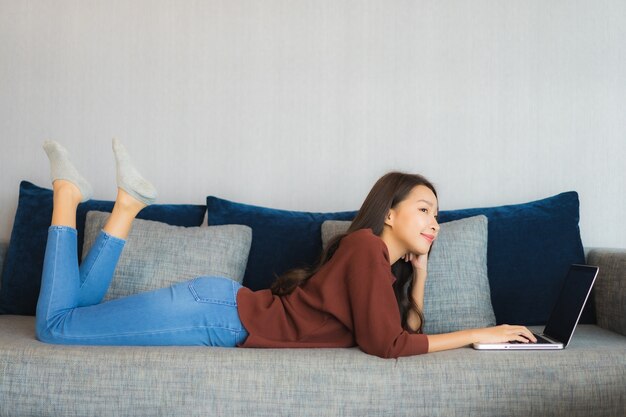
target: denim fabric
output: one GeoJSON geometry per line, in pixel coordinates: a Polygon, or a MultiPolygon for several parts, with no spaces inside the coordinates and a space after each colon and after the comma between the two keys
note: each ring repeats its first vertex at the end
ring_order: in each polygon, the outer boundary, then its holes
{"type": "Polygon", "coordinates": [[[125,242],[104,232],[100,233],[82,265],[78,264],[76,229],[64,226],[50,226],[44,262],[41,289],[37,307],[36,328],[37,337],[43,342],[63,344],[101,345],[200,345],[234,347],[242,343],[248,335],[240,321],[237,309],[236,295],[241,285],[230,279],[222,277],[200,277],[165,288],[100,303],[106,292],[125,242]]]}

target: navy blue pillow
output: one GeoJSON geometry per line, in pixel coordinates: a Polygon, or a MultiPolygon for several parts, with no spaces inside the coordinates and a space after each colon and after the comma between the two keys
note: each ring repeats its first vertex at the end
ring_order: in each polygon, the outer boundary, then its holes
{"type": "Polygon", "coordinates": [[[243,224],[251,227],[253,237],[244,278],[243,285],[255,291],[269,288],[277,276],[294,267],[312,266],[316,261],[322,249],[321,234],[321,224],[326,220],[352,220],[356,214],[356,211],[326,213],[317,213],[281,210],[250,205],[233,202],[212,196],[207,196],[207,209],[208,225],[243,224]]]}
{"type": "MultiPolygon", "coordinates": [[[[443,211],[439,212],[439,222],[446,222],[482,214],[488,217],[488,273],[492,303],[498,324],[542,325],[546,323],[562,286],[570,264],[574,263],[585,264],[585,258],[579,230],[579,201],[577,192],[571,191],[547,198],[522,204],[508,205],[497,207],[443,211]]],[[[595,309],[591,296],[581,318],[580,323],[595,323],[595,309]]]]}
{"type": "MultiPolygon", "coordinates": [[[[39,292],[48,228],[50,224],[52,212],[52,190],[39,187],[27,181],[21,181],[18,204],[10,242],[5,261],[0,292],[0,314],[34,315],[39,292]]],[[[202,205],[164,205],[157,204],[146,207],[139,213],[138,218],[158,221],[177,226],[200,226],[203,222],[206,208],[202,205]]],[[[79,205],[77,213],[78,245],[79,259],[82,259],[82,251],[86,213],[92,210],[111,212],[113,205],[113,201],[90,200],[79,205]]]]}

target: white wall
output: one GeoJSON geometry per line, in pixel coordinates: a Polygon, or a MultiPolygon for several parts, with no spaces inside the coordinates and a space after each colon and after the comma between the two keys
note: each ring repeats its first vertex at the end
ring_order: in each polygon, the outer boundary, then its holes
{"type": "Polygon", "coordinates": [[[584,245],[626,247],[626,1],[473,0],[469,1],[322,1],[282,0],[166,1],[162,0],[104,1],[61,0],[49,1],[0,0],[0,239],[9,239],[21,178],[49,187],[48,164],[40,143],[50,137],[69,148],[80,170],[94,184],[96,198],[111,199],[115,196],[114,161],[109,147],[112,136],[123,140],[143,173],[160,189],[160,202],[203,203],[207,193],[242,202],[286,209],[328,211],[357,209],[376,179],[392,168],[422,173],[438,186],[442,210],[524,202],[571,190],[579,191],[581,202],[581,229],[584,245]]]}

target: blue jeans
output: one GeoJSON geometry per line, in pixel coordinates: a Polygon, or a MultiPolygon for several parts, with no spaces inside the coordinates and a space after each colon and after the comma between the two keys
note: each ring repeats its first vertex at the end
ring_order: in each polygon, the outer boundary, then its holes
{"type": "Polygon", "coordinates": [[[76,229],[65,226],[51,226],[49,230],[36,317],[36,333],[39,340],[49,343],[91,345],[201,345],[234,347],[242,343],[248,335],[239,318],[235,296],[242,285],[230,279],[221,277],[200,277],[165,288],[138,294],[101,303],[110,283],[125,241],[101,231],[92,247],[80,266],[78,262],[76,229]]]}

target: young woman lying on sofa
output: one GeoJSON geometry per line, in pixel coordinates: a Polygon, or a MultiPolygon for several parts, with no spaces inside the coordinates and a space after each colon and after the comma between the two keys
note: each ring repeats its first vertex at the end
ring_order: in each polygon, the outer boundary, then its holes
{"type": "Polygon", "coordinates": [[[50,160],[53,189],[53,213],[48,235],[36,321],[37,339],[47,343],[93,345],[204,345],[228,347],[359,347],[363,352],[385,358],[393,358],[462,347],[475,342],[537,341],[525,326],[507,325],[430,335],[421,334],[424,287],[427,275],[427,260],[432,243],[437,237],[440,227],[437,221],[438,203],[434,186],[422,176],[395,172],[387,173],[375,183],[346,233],[336,237],[327,245],[316,268],[291,270],[279,277],[271,288],[254,292],[230,279],[222,277],[201,277],[165,288],[117,299],[102,303],[134,219],[140,210],[156,200],[156,189],[137,172],[123,144],[113,139],[118,192],[112,213],[83,262],[79,265],[77,251],[76,211],[79,203],[92,197],[92,188],[70,161],[67,151],[57,142],[45,141],[44,148],[50,160]],[[409,291],[401,291],[410,280],[409,291]]]}

